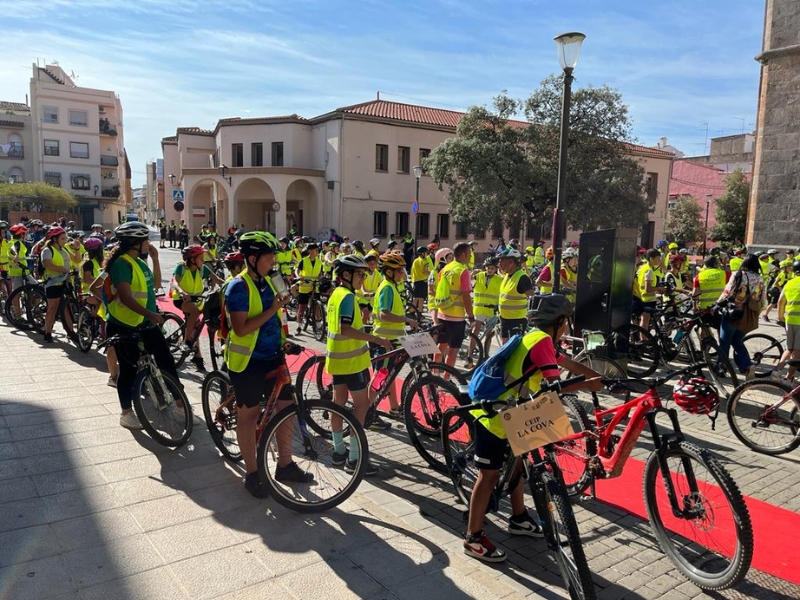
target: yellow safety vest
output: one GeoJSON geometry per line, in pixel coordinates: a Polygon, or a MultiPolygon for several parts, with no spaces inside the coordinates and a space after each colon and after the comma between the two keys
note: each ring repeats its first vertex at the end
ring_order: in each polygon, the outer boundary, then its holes
{"type": "Polygon", "coordinates": [[[786,283],[782,292],[786,299],[786,303],[784,315],[786,323],[793,325],[800,325],[800,277],[794,277],[786,283]]]}
{"type": "MultiPolygon", "coordinates": [[[[341,333],[341,305],[345,298],[354,293],[342,286],[338,286],[333,292],[328,302],[327,309],[327,317],[328,329],[326,345],[325,371],[331,375],[342,375],[355,374],[369,368],[371,364],[367,342],[347,337],[341,333]]],[[[352,327],[358,330],[364,330],[360,312],[356,306],[354,309],[352,327]]]]}
{"type": "Polygon", "coordinates": [[[204,261],[207,262],[215,261],[217,257],[218,249],[215,245],[214,249],[204,245],[204,261]]]}
{"type": "Polygon", "coordinates": [[[82,243],[79,248],[75,249],[70,246],[68,251],[70,267],[71,269],[76,270],[83,264],[84,260],[85,249],[82,243]]]}
{"type": "Polygon", "coordinates": [[[514,274],[506,274],[503,278],[500,289],[499,300],[499,313],[501,318],[506,319],[525,319],[527,311],[527,295],[517,293],[517,286],[521,277],[525,275],[524,270],[518,269],[514,274]]]}
{"type": "Polygon", "coordinates": [[[553,289],[553,262],[549,261],[548,265],[550,269],[550,280],[546,282],[542,281],[539,285],[539,293],[544,294],[552,293],[553,289]]]}
{"type": "MultiPolygon", "coordinates": [[[[437,309],[435,302],[435,284],[433,294],[429,289],[427,297],[427,306],[428,310],[433,310],[437,309]]],[[[438,270],[432,267],[429,276],[429,280],[432,274],[434,282],[438,282],[438,270]]]]}
{"type": "Polygon", "coordinates": [[[405,334],[405,322],[395,322],[381,321],[380,316],[380,296],[385,288],[390,288],[392,293],[392,299],[391,314],[402,317],[405,316],[403,304],[397,289],[392,283],[384,279],[378,287],[373,303],[373,335],[387,339],[397,339],[405,334]]]}
{"type": "Polygon", "coordinates": [[[367,271],[363,280],[363,288],[356,290],[355,294],[359,305],[363,306],[369,304],[370,300],[366,296],[367,293],[375,294],[382,280],[382,274],[376,270],[371,273],[367,271]]]}
{"type": "MultiPolygon", "coordinates": [[[[125,253],[118,258],[129,263],[132,270],[131,293],[134,300],[143,307],[147,307],[148,295],[148,291],[146,279],[144,272],[140,264],[141,259],[134,259],[129,255],[125,253]]],[[[109,305],[108,310],[111,316],[116,320],[129,327],[136,327],[144,321],[144,316],[135,312],[123,304],[120,299],[117,293],[114,299],[109,305]]]]}
{"type": "Polygon", "coordinates": [[[470,257],[468,263],[468,267],[470,271],[474,270],[475,264],[475,255],[473,251],[470,251],[470,257]]]}
{"type": "Polygon", "coordinates": [[[698,297],[698,308],[703,309],[713,306],[724,290],[726,283],[726,274],[724,270],[717,268],[705,269],[698,274],[698,282],[700,293],[698,297]]]}
{"type": "Polygon", "coordinates": [[[441,282],[442,278],[447,277],[450,281],[450,289],[449,293],[452,304],[445,307],[439,307],[439,313],[451,317],[463,319],[466,315],[464,301],[462,297],[461,280],[462,274],[468,269],[465,265],[457,261],[452,261],[441,270],[438,277],[438,281],[441,282]]]}
{"type": "Polygon", "coordinates": [[[9,242],[4,238],[0,240],[0,270],[6,270],[8,266],[9,260],[9,242]]]}
{"type": "MultiPolygon", "coordinates": [[[[202,276],[202,267],[193,272],[190,268],[184,266],[183,273],[176,282],[179,286],[186,294],[195,296],[203,293],[204,287],[202,276]]],[[[180,293],[175,289],[172,293],[172,300],[179,300],[181,297],[180,293]]]]}
{"type": "MultiPolygon", "coordinates": [[[[18,262],[10,264],[8,271],[9,275],[13,277],[19,277],[23,275],[23,270],[21,265],[27,265],[26,257],[28,252],[27,247],[22,240],[14,240],[10,243],[13,245],[14,241],[18,242],[20,246],[16,249],[18,262]]],[[[11,257],[9,249],[9,261],[11,257]]]]}
{"type": "Polygon", "coordinates": [[[534,264],[539,265],[544,264],[545,260],[544,252],[541,246],[536,246],[534,253],[534,264]]]}
{"type": "Polygon", "coordinates": [[[658,272],[651,267],[648,263],[644,263],[639,269],[637,273],[637,281],[639,290],[639,297],[644,303],[655,301],[657,295],[653,292],[649,294],[646,290],[645,276],[648,271],[653,271],[656,285],[658,284],[658,272]]]}
{"type": "Polygon", "coordinates": [[[738,271],[743,261],[743,259],[742,258],[734,257],[735,258],[731,258],[729,265],[730,265],[731,272],[735,272],[738,271]]]}
{"type": "Polygon", "coordinates": [[[759,260],[761,272],[765,282],[769,274],[770,266],[770,261],[763,261],[759,260]]]}
{"type": "MultiPolygon", "coordinates": [[[[239,373],[245,370],[255,348],[260,331],[260,327],[245,336],[238,336],[231,326],[228,335],[228,342],[225,348],[224,356],[228,369],[233,372],[239,373]]],[[[238,276],[248,285],[248,305],[247,318],[250,319],[264,312],[260,292],[246,270],[238,276]]],[[[268,277],[266,281],[274,293],[275,291],[268,277]]],[[[281,343],[285,337],[281,328],[281,343]]],[[[277,314],[271,317],[281,319],[277,314]]]]}
{"type": "MultiPolygon", "coordinates": [[[[99,264],[96,259],[92,259],[86,262],[91,262],[92,268],[92,282],[98,278],[101,269],[99,264]]],[[[90,293],[91,283],[86,283],[83,279],[83,273],[81,273],[81,289],[82,293],[86,294],[90,293]]]]}
{"type": "MultiPolygon", "coordinates": [[[[51,261],[54,266],[61,267],[65,266],[64,250],[58,248],[54,243],[50,248],[52,255],[51,261]]],[[[50,270],[46,268],[44,270],[44,279],[46,280],[65,275],[63,273],[50,270]]],[[[71,255],[69,261],[71,266],[71,255]]]]}
{"type": "MultiPolygon", "coordinates": [[[[322,259],[319,257],[314,261],[313,266],[309,257],[304,257],[299,265],[298,273],[301,278],[312,280],[317,280],[321,274],[322,268],[322,259]]],[[[299,288],[299,292],[304,294],[309,293],[313,290],[313,284],[309,283],[300,283],[299,288]]]]}
{"type": "Polygon", "coordinates": [[[502,277],[496,274],[487,280],[488,274],[485,272],[478,272],[473,290],[474,303],[473,306],[475,315],[480,315],[490,317],[494,315],[498,306],[502,277]]]}
{"type": "Polygon", "coordinates": [[[526,270],[530,275],[530,272],[535,263],[535,256],[526,254],[526,258],[525,263],[526,270]]]}

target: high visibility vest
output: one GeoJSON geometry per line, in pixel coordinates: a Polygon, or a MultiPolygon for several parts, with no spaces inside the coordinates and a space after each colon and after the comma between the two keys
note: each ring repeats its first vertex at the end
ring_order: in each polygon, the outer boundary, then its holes
{"type": "MultiPolygon", "coordinates": [[[[434,290],[432,293],[429,286],[427,301],[427,306],[428,310],[432,310],[437,309],[435,302],[435,284],[434,286],[434,290]]],[[[438,282],[438,271],[436,268],[432,268],[428,279],[432,276],[434,282],[438,282]]]]}
{"type": "Polygon", "coordinates": [[[552,293],[553,289],[553,262],[548,260],[548,264],[550,271],[550,281],[541,281],[538,286],[539,290],[539,293],[544,294],[552,293]]]}
{"type": "Polygon", "coordinates": [[[83,264],[84,260],[85,249],[82,243],[81,245],[80,243],[79,248],[75,249],[70,246],[67,251],[69,258],[70,269],[77,270],[83,264]]]}
{"type": "Polygon", "coordinates": [[[655,292],[648,293],[646,290],[646,284],[645,279],[647,272],[652,271],[654,274],[655,284],[658,285],[658,272],[651,267],[648,263],[644,263],[639,269],[637,273],[637,281],[639,290],[639,297],[644,303],[655,301],[656,297],[655,292]]]}
{"type": "Polygon", "coordinates": [[[527,295],[517,293],[517,286],[519,281],[525,274],[522,269],[518,269],[514,274],[506,274],[503,278],[500,289],[499,302],[499,313],[501,318],[506,319],[525,319],[527,311],[527,295]]]}
{"type": "Polygon", "coordinates": [[[276,263],[277,263],[279,272],[283,275],[291,275],[293,268],[292,264],[293,262],[293,254],[291,249],[287,248],[287,249],[276,252],[276,263]]]}
{"type": "Polygon", "coordinates": [[[786,299],[786,305],[784,315],[786,323],[794,325],[800,325],[800,277],[794,277],[786,283],[782,292],[786,299]]]}
{"type": "Polygon", "coordinates": [[[544,264],[545,260],[544,252],[541,246],[537,246],[534,251],[534,264],[540,265],[544,264]]]}
{"type": "MultiPolygon", "coordinates": [[[[577,272],[573,271],[569,267],[564,266],[562,270],[565,276],[563,279],[568,282],[576,284],[577,280],[577,272]]],[[[576,291],[563,291],[562,291],[570,302],[575,303],[575,299],[576,291]]]]}
{"type": "Polygon", "coordinates": [[[726,285],[726,274],[724,270],[717,268],[710,269],[706,268],[698,274],[698,282],[700,293],[698,297],[698,308],[703,309],[713,306],[724,290],[726,285]]]}
{"type": "MultiPolygon", "coordinates": [[[[197,269],[193,272],[189,268],[184,266],[182,275],[175,275],[175,281],[183,292],[189,295],[194,296],[202,294],[204,289],[201,269],[197,269]]],[[[172,300],[178,300],[181,298],[181,293],[175,290],[172,293],[172,300]]]]}
{"type": "Polygon", "coordinates": [[[532,255],[526,255],[526,256],[525,264],[526,270],[529,274],[531,270],[535,263],[535,257],[532,255]]]}
{"type": "Polygon", "coordinates": [[[395,322],[381,321],[380,314],[380,296],[385,288],[390,288],[392,296],[391,314],[402,317],[405,316],[403,304],[396,286],[384,279],[378,287],[373,303],[373,335],[387,339],[397,339],[405,334],[405,322],[395,322]]]}
{"type": "MultiPolygon", "coordinates": [[[[146,277],[140,264],[141,259],[135,259],[126,253],[119,256],[119,260],[123,260],[130,264],[132,270],[131,293],[134,300],[143,307],[147,307],[148,295],[148,291],[146,277]]],[[[108,306],[108,311],[113,318],[123,324],[131,328],[136,327],[144,322],[144,316],[135,312],[123,304],[120,299],[117,293],[114,299],[108,306]]]]}
{"type": "Polygon", "coordinates": [[[411,272],[411,282],[416,283],[420,281],[426,281],[427,279],[426,271],[427,261],[427,257],[418,256],[412,263],[411,272]]]}
{"type": "Polygon", "coordinates": [[[217,260],[218,249],[217,247],[211,248],[204,244],[205,253],[204,254],[204,262],[211,262],[217,260]]]}
{"type": "MultiPolygon", "coordinates": [[[[318,256],[312,265],[310,257],[306,257],[299,263],[298,272],[301,278],[313,280],[317,280],[321,274],[322,268],[322,261],[318,256]]],[[[301,283],[299,286],[299,292],[305,294],[310,293],[313,289],[313,284],[309,283],[301,283]]]]}
{"type": "Polygon", "coordinates": [[[375,294],[379,287],[383,278],[379,271],[376,270],[371,273],[367,271],[363,280],[363,285],[361,289],[356,290],[355,294],[359,305],[363,306],[369,304],[370,300],[366,296],[367,293],[375,294]]]}
{"type": "MultiPolygon", "coordinates": [[[[16,264],[12,263],[9,266],[8,272],[11,277],[19,277],[23,275],[23,270],[21,265],[27,265],[26,257],[28,252],[27,246],[24,244],[22,240],[16,240],[11,242],[12,247],[15,242],[19,245],[16,248],[16,254],[18,260],[16,264]]],[[[9,262],[11,258],[10,251],[9,252],[9,262]]]]}
{"type": "MultiPolygon", "coordinates": [[[[520,343],[511,354],[504,365],[504,383],[508,386],[523,376],[522,366],[525,358],[535,344],[550,336],[536,328],[525,335],[520,343]]],[[[541,369],[537,369],[526,381],[509,390],[500,396],[500,400],[508,400],[515,397],[525,397],[536,392],[540,389],[543,377],[541,369]]],[[[493,434],[499,438],[506,439],[507,437],[501,423],[501,416],[497,414],[489,419],[483,409],[474,409],[469,412],[476,417],[477,421],[485,427],[493,434]]]]}
{"type": "MultiPolygon", "coordinates": [[[[55,266],[64,268],[65,264],[64,251],[60,249],[54,244],[50,246],[52,254],[51,262],[55,266]]],[[[44,279],[46,280],[65,275],[64,273],[50,270],[44,267],[44,279]]],[[[71,255],[69,261],[71,265],[71,255]]]]}
{"type": "Polygon", "coordinates": [[[450,299],[452,303],[448,306],[439,308],[439,313],[450,317],[459,318],[465,318],[466,312],[462,292],[467,290],[461,290],[461,280],[462,274],[467,270],[467,266],[457,261],[452,261],[441,270],[438,277],[438,282],[444,277],[451,279],[450,286],[450,299]]]}
{"type": "MultiPolygon", "coordinates": [[[[329,375],[345,375],[358,373],[370,367],[370,360],[368,344],[364,341],[346,337],[341,332],[341,315],[340,308],[345,298],[353,293],[342,285],[335,289],[330,298],[327,307],[327,331],[325,369],[329,375]]],[[[352,327],[357,330],[363,330],[363,325],[360,310],[354,308],[352,327]]]]}
{"type": "Polygon", "coordinates": [[[299,248],[295,247],[293,248],[292,249],[292,257],[293,261],[297,266],[303,260],[302,253],[302,252],[299,248]]]}
{"type": "MultiPolygon", "coordinates": [[[[101,268],[99,264],[96,259],[91,259],[90,261],[92,268],[92,282],[97,279],[100,273],[101,268]]],[[[86,283],[81,277],[81,289],[82,293],[86,294],[90,293],[91,283],[86,283]]]]}
{"type": "Polygon", "coordinates": [[[0,241],[0,270],[5,270],[8,268],[9,258],[9,242],[3,237],[0,241]]]}
{"type": "Polygon", "coordinates": [[[743,261],[743,259],[738,257],[735,257],[730,260],[729,264],[730,266],[731,272],[735,272],[738,271],[743,261]]]}
{"type": "Polygon", "coordinates": [[[766,282],[770,269],[770,261],[763,261],[759,260],[760,267],[762,276],[766,282]]]}
{"type": "Polygon", "coordinates": [[[498,306],[502,277],[496,274],[489,278],[487,272],[479,272],[476,277],[473,293],[474,305],[473,303],[474,314],[489,317],[494,315],[498,306]]]}

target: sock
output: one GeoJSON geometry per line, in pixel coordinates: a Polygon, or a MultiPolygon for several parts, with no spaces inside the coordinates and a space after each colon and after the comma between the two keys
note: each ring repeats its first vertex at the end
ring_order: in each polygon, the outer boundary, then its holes
{"type": "Polygon", "coordinates": [[[332,432],[332,437],[334,449],[334,453],[340,454],[344,453],[346,449],[343,439],[343,432],[332,432]]]}
{"type": "Polygon", "coordinates": [[[359,453],[358,444],[352,441],[349,448],[349,461],[354,462],[359,458],[359,453]]]}
{"type": "Polygon", "coordinates": [[[527,510],[517,515],[512,515],[511,520],[517,523],[521,523],[527,520],[528,516],[527,510]]]}

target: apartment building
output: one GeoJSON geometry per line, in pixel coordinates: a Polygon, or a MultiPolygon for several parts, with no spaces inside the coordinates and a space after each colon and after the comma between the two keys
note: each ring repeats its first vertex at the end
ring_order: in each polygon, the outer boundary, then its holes
{"type": "Polygon", "coordinates": [[[27,104],[7,101],[0,101],[0,181],[9,182],[23,182],[30,181],[33,176],[33,171],[32,122],[30,108],[27,104]]]}
{"type": "Polygon", "coordinates": [[[145,185],[147,197],[146,200],[146,219],[148,223],[155,221],[165,216],[165,195],[163,169],[163,159],[158,158],[145,164],[146,180],[145,185]]]}
{"type": "MultiPolygon", "coordinates": [[[[236,118],[221,119],[212,131],[193,127],[179,127],[175,135],[162,139],[166,195],[166,219],[185,219],[194,233],[205,222],[215,222],[220,230],[242,222],[247,229],[260,228],[283,235],[293,227],[307,235],[326,237],[332,227],[353,239],[386,238],[391,234],[403,235],[416,229],[412,209],[416,191],[416,179],[412,169],[436,146],[455,134],[462,112],[377,100],[340,108],[309,120],[297,115],[246,119],[236,118]]],[[[533,239],[549,233],[515,227],[475,233],[465,223],[455,223],[449,213],[446,191],[439,191],[431,178],[423,175],[420,181],[420,205],[416,224],[419,243],[426,243],[438,235],[443,245],[476,238],[482,251],[499,236],[533,239]]],[[[647,174],[648,192],[656,203],[647,234],[648,241],[663,234],[673,153],[652,148],[629,145],[630,154],[641,161],[647,174]]],[[[577,239],[578,232],[569,232],[568,240],[577,239]]]]}

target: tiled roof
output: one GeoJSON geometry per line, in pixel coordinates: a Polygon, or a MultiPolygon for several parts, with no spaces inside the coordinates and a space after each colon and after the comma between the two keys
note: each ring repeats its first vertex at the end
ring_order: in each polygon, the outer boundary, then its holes
{"type": "Polygon", "coordinates": [[[221,125],[254,124],[265,124],[291,122],[309,123],[308,119],[295,114],[289,115],[273,116],[263,117],[245,118],[237,117],[220,119],[218,123],[217,128],[221,125]]]}
{"type": "Polygon", "coordinates": [[[176,136],[170,136],[162,138],[161,142],[164,144],[166,143],[169,144],[177,143],[178,139],[178,138],[177,134],[176,136]]]}
{"type": "Polygon", "coordinates": [[[24,103],[13,102],[7,101],[0,101],[0,110],[5,111],[9,110],[16,111],[30,111],[30,107],[24,103]]]}
{"type": "Polygon", "coordinates": [[[176,130],[178,134],[183,133],[197,135],[209,135],[209,136],[213,135],[213,131],[204,129],[197,127],[180,127],[176,130]]]}
{"type": "Polygon", "coordinates": [[[24,128],[24,123],[19,121],[0,120],[0,127],[15,128],[24,128]]]}
{"type": "Polygon", "coordinates": [[[630,150],[634,152],[649,154],[650,155],[661,156],[665,158],[669,158],[674,157],[674,153],[672,152],[653,147],[644,146],[636,144],[628,143],[623,144],[630,150]]]}

